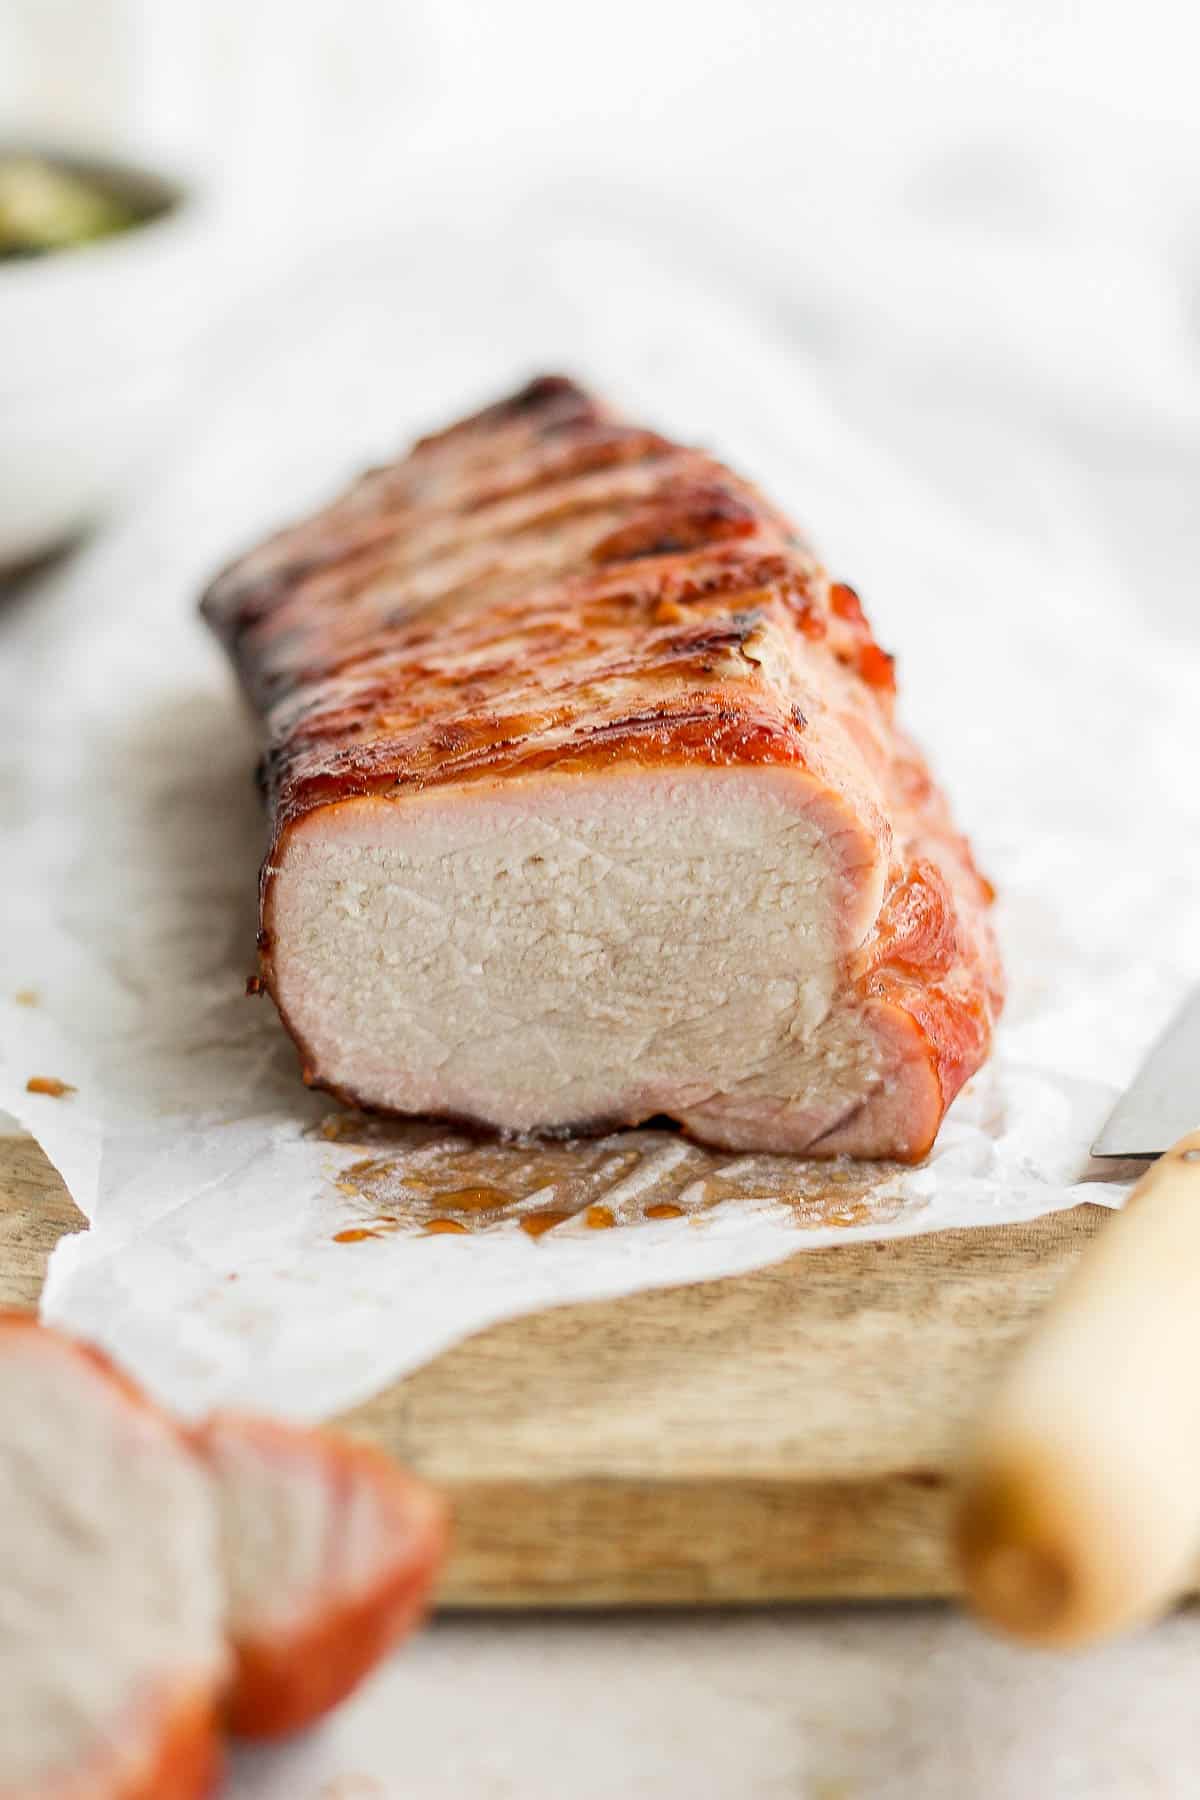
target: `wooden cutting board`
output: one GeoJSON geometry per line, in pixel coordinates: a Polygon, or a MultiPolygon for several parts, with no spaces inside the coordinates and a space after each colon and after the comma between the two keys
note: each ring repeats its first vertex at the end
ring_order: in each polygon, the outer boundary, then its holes
{"type": "MultiPolygon", "coordinates": [[[[440,1597],[448,1607],[642,1606],[939,1595],[954,1591],[944,1543],[952,1474],[961,1437],[1007,1349],[1102,1221],[1103,1209],[1087,1206],[1033,1223],[809,1252],[761,1273],[610,1302],[573,1306],[488,1329],[344,1417],[345,1427],[384,1446],[450,1492],[456,1516],[455,1550],[440,1597]]],[[[35,1305],[48,1255],[58,1236],[83,1224],[60,1181],[31,1139],[0,1139],[0,1303],[35,1305]]]]}

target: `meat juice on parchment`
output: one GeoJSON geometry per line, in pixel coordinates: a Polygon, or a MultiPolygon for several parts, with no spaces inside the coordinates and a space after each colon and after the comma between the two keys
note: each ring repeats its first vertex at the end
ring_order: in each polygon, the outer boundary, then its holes
{"type": "Polygon", "coordinates": [[[399,1122],[346,1111],[329,1115],[316,1130],[346,1155],[331,1163],[330,1182],[346,1201],[346,1224],[333,1235],[337,1243],[355,1244],[405,1231],[449,1235],[518,1228],[534,1239],[559,1229],[601,1230],[674,1219],[699,1222],[727,1201],[772,1203],[788,1210],[798,1228],[856,1227],[891,1221],[903,1205],[897,1185],[904,1169],[897,1163],[852,1164],[761,1154],[734,1155],[708,1149],[671,1130],[638,1129],[590,1139],[509,1139],[451,1131],[435,1123],[399,1122]]]}

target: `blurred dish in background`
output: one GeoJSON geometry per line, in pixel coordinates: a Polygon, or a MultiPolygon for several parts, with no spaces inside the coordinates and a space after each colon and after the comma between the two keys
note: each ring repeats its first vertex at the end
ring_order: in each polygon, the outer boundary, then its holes
{"type": "Polygon", "coordinates": [[[133,228],[169,210],[173,196],[141,181],[130,182],[129,177],[74,161],[36,153],[0,150],[0,261],[74,248],[133,228]]]}
{"type": "Polygon", "coordinates": [[[182,392],[188,355],[215,303],[202,278],[209,235],[197,197],[165,172],[28,144],[0,147],[0,571],[23,565],[69,539],[111,503],[156,440],[182,392]]]}

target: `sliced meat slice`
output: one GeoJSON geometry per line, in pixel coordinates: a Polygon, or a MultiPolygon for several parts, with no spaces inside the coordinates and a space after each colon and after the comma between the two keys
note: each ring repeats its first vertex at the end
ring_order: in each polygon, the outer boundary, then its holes
{"type": "Polygon", "coordinates": [[[305,1079],[368,1107],[473,1118],[506,1130],[610,1127],[666,1113],[705,1140],[731,1148],[918,1158],[929,1149],[948,1104],[987,1054],[1003,985],[987,916],[989,894],[918,753],[895,724],[892,660],[876,644],[853,589],[830,580],[801,536],[754,488],[707,455],[630,426],[568,380],[548,376],[369,475],[325,512],[275,538],[221,576],[203,602],[264,722],[273,840],[262,876],[261,975],[300,1049],[305,1079]]]}
{"type": "Polygon", "coordinates": [[[0,1800],[195,1800],[214,1791],[220,1770],[218,1714],[228,1671],[214,1514],[208,1477],[175,1428],[102,1358],[22,1315],[0,1315],[0,1636],[6,1665],[0,1688],[0,1800]]]}
{"type": "Polygon", "coordinates": [[[252,1738],[273,1738],[310,1724],[347,1696],[390,1648],[421,1622],[444,1553],[447,1527],[444,1507],[432,1490],[399,1469],[381,1453],[333,1433],[221,1413],[200,1426],[193,1440],[215,1479],[228,1606],[228,1628],[237,1661],[228,1717],[233,1731],[252,1738]]]}

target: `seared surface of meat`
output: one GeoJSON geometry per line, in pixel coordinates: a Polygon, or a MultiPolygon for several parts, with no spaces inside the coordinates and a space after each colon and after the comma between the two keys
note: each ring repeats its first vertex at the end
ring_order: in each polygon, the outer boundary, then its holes
{"type": "Polygon", "coordinates": [[[261,973],[300,1049],[305,1079],[369,1107],[467,1117],[512,1130],[613,1125],[666,1113],[705,1140],[730,1147],[920,1158],[958,1089],[985,1057],[1002,995],[985,888],[918,753],[895,725],[893,662],[876,644],[853,589],[832,581],[786,518],[712,457],[626,423],[568,380],[548,376],[365,476],[326,511],[276,536],[221,575],[203,601],[266,728],[264,772],[274,836],[262,877],[261,973]]]}

